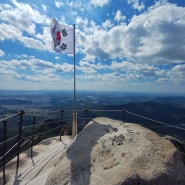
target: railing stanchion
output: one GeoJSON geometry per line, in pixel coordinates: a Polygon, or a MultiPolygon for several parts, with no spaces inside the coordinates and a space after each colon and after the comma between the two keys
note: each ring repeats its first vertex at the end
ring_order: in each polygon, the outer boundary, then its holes
{"type": "Polygon", "coordinates": [[[6,184],[6,176],[5,171],[6,161],[5,157],[6,151],[6,128],[7,120],[3,120],[4,130],[4,143],[3,156],[4,156],[3,159],[3,184],[6,184]]]}
{"type": "Polygon", "coordinates": [[[33,123],[32,132],[31,145],[31,159],[33,156],[33,140],[35,132],[35,128],[36,116],[33,116],[33,123]]]}
{"type": "Polygon", "coordinates": [[[72,138],[74,138],[77,134],[77,126],[78,118],[78,114],[77,113],[73,113],[73,117],[72,130],[72,138]]]}
{"type": "Polygon", "coordinates": [[[63,116],[64,110],[61,110],[61,115],[60,128],[60,142],[61,140],[61,136],[63,135],[62,131],[64,130],[62,129],[63,123],[63,116]]]}
{"type": "Polygon", "coordinates": [[[25,112],[22,110],[17,114],[20,116],[19,127],[19,132],[18,141],[17,156],[17,167],[16,167],[18,171],[19,165],[19,159],[20,149],[20,145],[21,143],[20,142],[22,138],[22,118],[25,112]]]}

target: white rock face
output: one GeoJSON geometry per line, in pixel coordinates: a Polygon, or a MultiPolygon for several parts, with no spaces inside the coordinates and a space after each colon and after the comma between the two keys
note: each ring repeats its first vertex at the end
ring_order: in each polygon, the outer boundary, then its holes
{"type": "Polygon", "coordinates": [[[60,158],[49,176],[46,184],[49,185],[139,185],[185,185],[185,167],[181,155],[170,141],[164,138],[159,137],[157,134],[139,125],[130,123],[124,123],[119,121],[106,118],[97,118],[89,122],[89,123],[79,135],[75,138],[73,142],[63,155],[60,158]]]}
{"type": "MultiPolygon", "coordinates": [[[[43,140],[38,144],[33,147],[33,156],[31,159],[31,153],[30,149],[26,150],[20,154],[19,163],[19,168],[20,169],[16,170],[17,158],[17,156],[6,164],[6,185],[43,185],[45,184],[50,173],[53,169],[56,162],[61,155],[62,152],[66,150],[67,146],[69,146],[71,142],[71,137],[67,136],[62,136],[62,141],[59,140],[59,137],[53,137],[43,140]]],[[[0,170],[0,185],[4,184],[3,183],[3,173],[1,169],[0,170]]]]}

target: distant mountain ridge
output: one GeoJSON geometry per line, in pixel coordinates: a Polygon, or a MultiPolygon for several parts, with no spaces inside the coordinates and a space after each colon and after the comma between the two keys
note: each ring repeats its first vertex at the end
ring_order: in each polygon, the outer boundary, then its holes
{"type": "Polygon", "coordinates": [[[168,105],[169,105],[181,108],[185,108],[185,97],[181,96],[177,97],[167,96],[169,97],[157,97],[153,99],[153,101],[168,105]]]}
{"type": "MultiPolygon", "coordinates": [[[[127,104],[117,105],[107,105],[103,108],[106,110],[120,110],[124,109],[130,112],[153,119],[155,119],[159,121],[171,123],[171,124],[175,125],[179,124],[179,118],[185,114],[185,108],[180,108],[169,105],[164,104],[151,101],[145,101],[141,102],[132,102],[127,104]]],[[[126,119],[131,119],[130,117],[126,115],[126,119]]],[[[132,119],[134,119],[133,117],[132,119]]]]}

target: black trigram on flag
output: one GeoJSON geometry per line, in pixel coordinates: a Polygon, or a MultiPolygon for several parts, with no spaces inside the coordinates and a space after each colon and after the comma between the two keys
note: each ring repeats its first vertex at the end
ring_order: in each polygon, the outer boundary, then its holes
{"type": "Polygon", "coordinates": [[[64,28],[62,31],[63,38],[64,37],[68,36],[67,35],[67,32],[64,28]]]}
{"type": "Polygon", "coordinates": [[[63,50],[65,50],[67,46],[65,43],[63,43],[60,48],[63,50]]]}

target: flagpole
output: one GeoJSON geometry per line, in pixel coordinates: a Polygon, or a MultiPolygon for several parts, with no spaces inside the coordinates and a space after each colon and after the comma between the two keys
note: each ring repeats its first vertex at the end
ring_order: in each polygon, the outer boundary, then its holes
{"type": "Polygon", "coordinates": [[[73,28],[74,32],[74,108],[73,119],[72,134],[72,138],[74,138],[77,134],[77,118],[76,103],[76,60],[75,45],[75,24],[73,24],[74,30],[73,28]]]}
{"type": "MultiPolygon", "coordinates": [[[[65,37],[68,35],[65,29],[63,29],[63,25],[62,25],[54,18],[53,17],[51,23],[50,28],[50,30],[53,40],[54,45],[54,49],[57,51],[70,53],[72,54],[73,51],[74,56],[74,110],[73,115],[72,132],[72,137],[75,137],[77,134],[77,119],[76,102],[76,61],[75,44],[75,24],[73,24],[73,42],[74,40],[73,46],[73,50],[72,52],[71,50],[71,46],[68,48],[67,48],[67,51],[65,51],[67,44],[65,42],[60,44],[60,43],[62,39],[60,34],[62,34],[64,38],[65,37]],[[68,49],[70,50],[70,52],[68,52],[68,49]]],[[[70,30],[72,29],[68,27],[67,29],[71,29],[70,30]]],[[[69,42],[68,38],[66,41],[68,40],[69,42]]],[[[70,39],[72,38],[71,36],[70,39]]]]}
{"type": "Polygon", "coordinates": [[[74,113],[76,113],[76,59],[75,46],[75,24],[73,24],[74,30],[73,28],[74,32],[74,113]]]}

